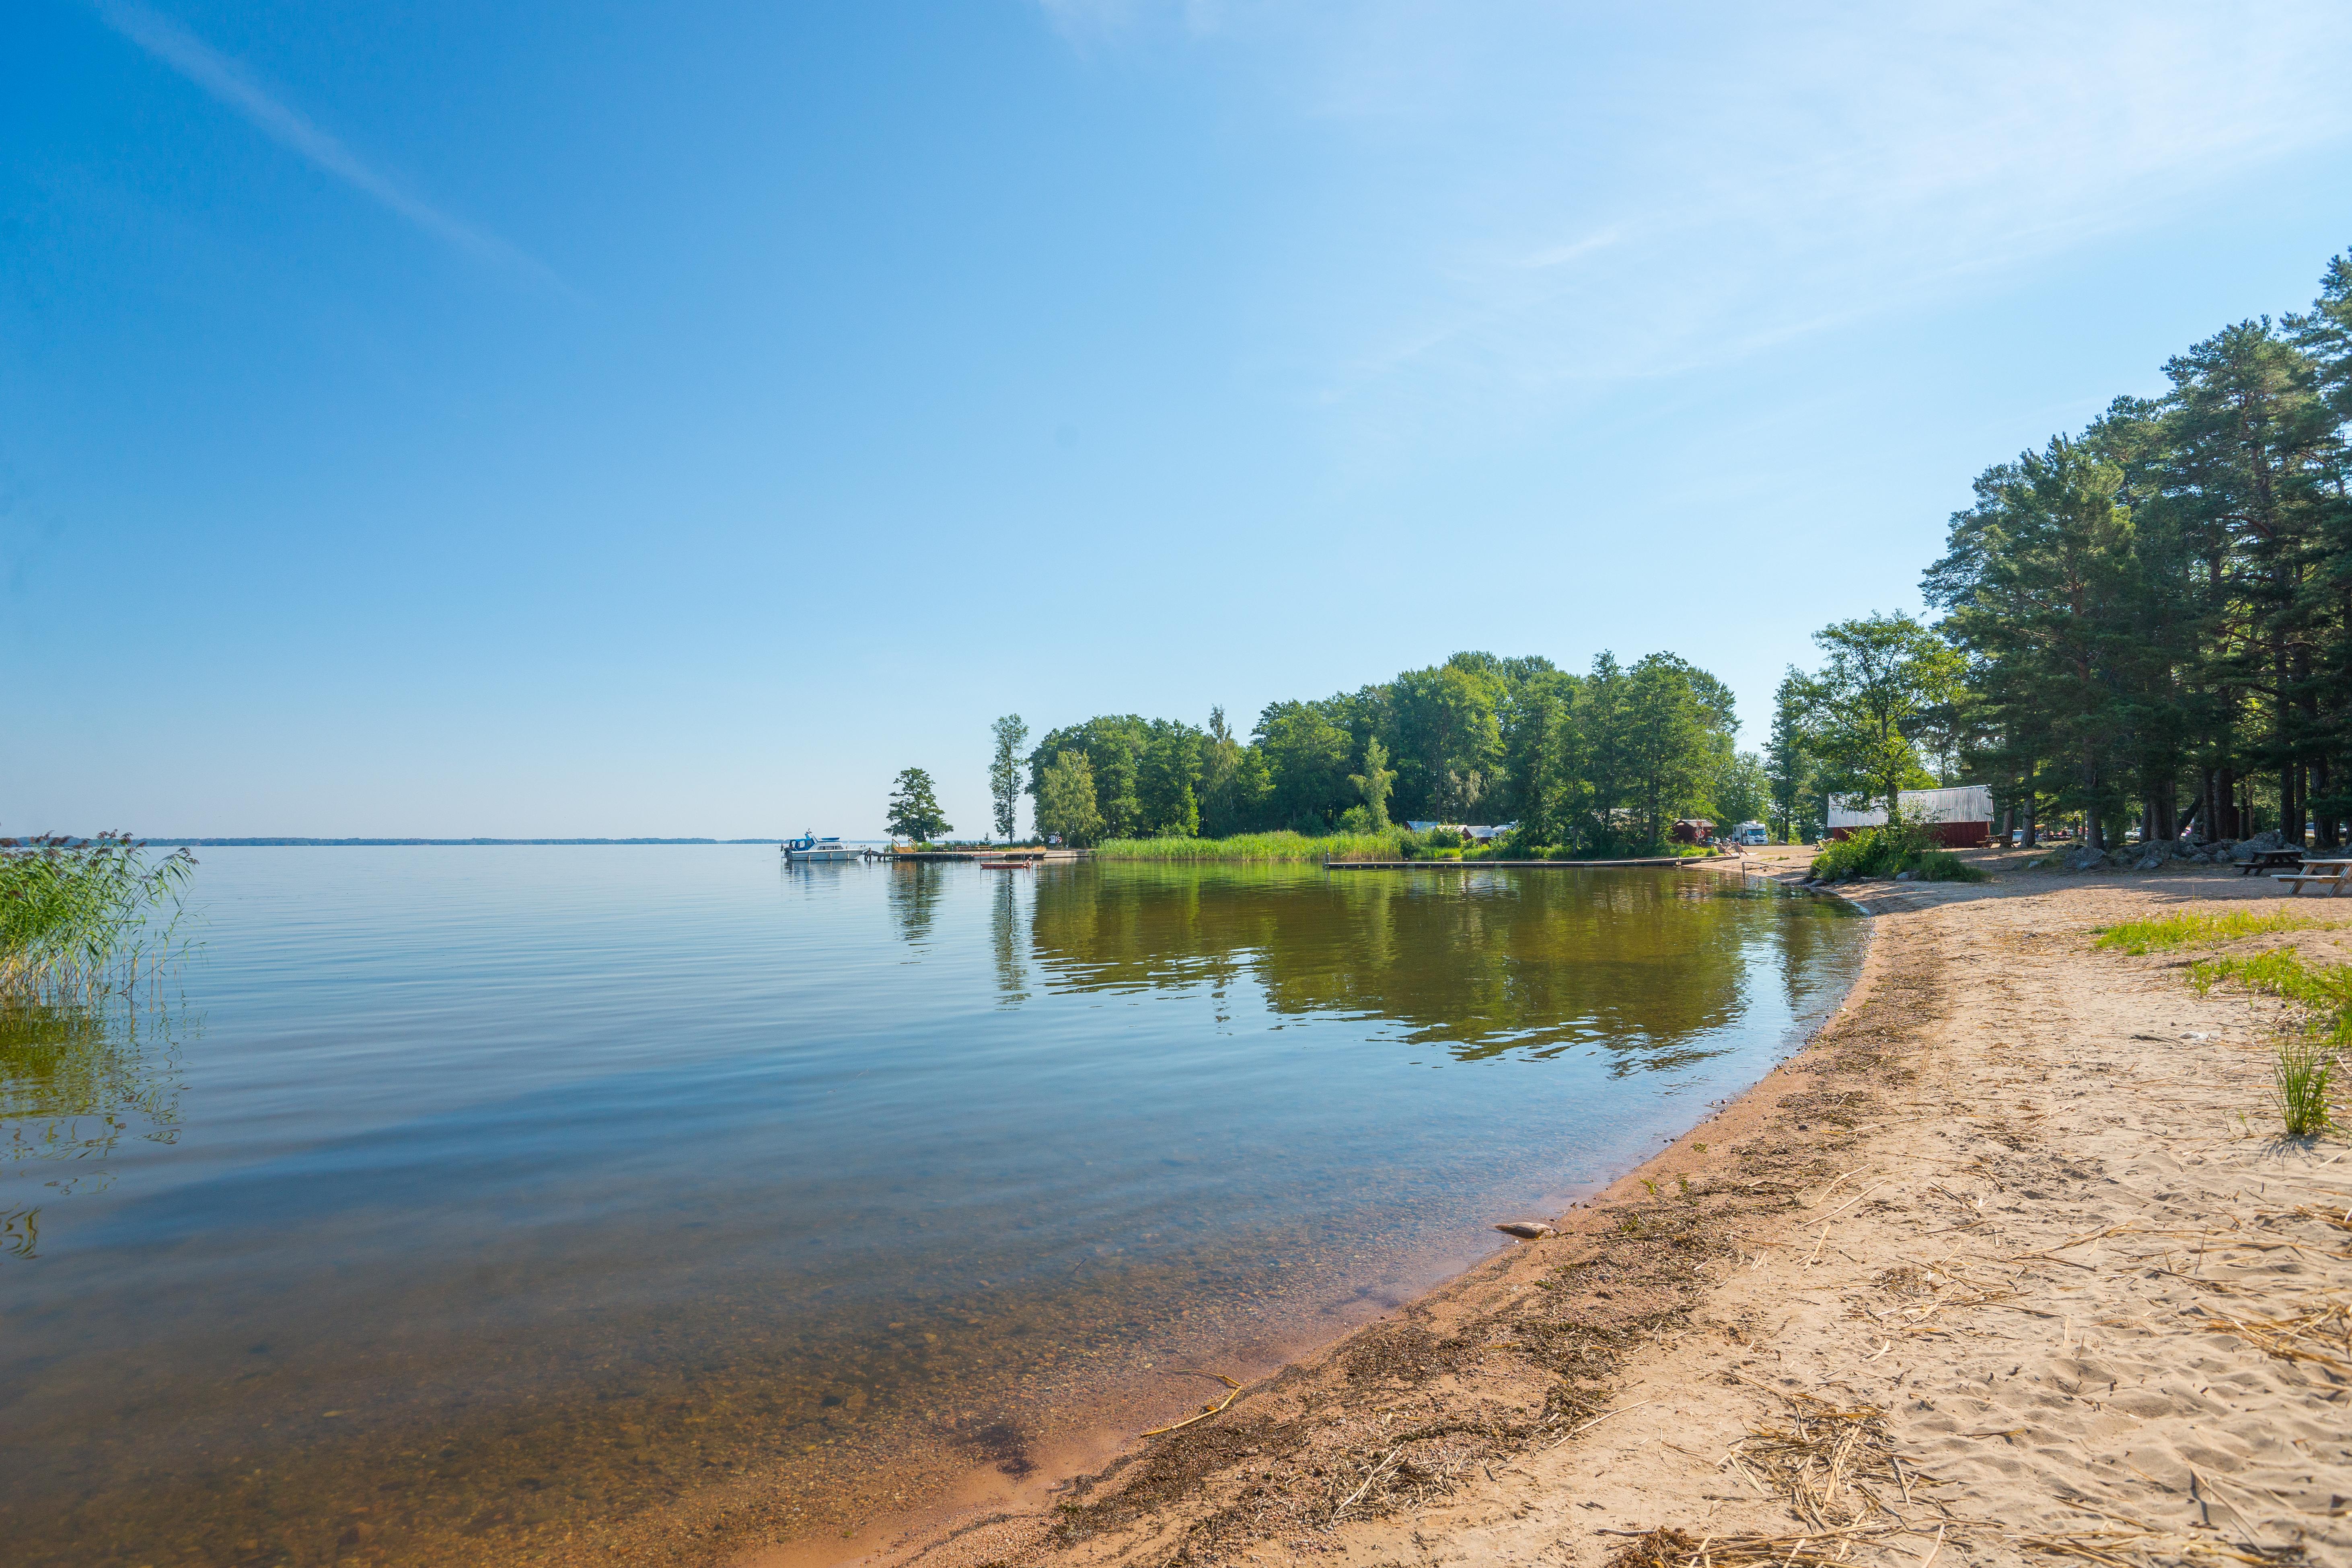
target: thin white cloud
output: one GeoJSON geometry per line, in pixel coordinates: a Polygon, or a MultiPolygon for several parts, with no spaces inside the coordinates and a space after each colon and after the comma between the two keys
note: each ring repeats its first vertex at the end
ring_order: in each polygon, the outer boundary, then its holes
{"type": "Polygon", "coordinates": [[[1581,400],[1629,381],[1696,372],[1855,321],[1927,311],[2087,248],[2185,222],[2245,172],[2352,141],[2352,99],[2342,92],[2339,64],[2352,49],[2352,10],[2333,0],[2215,6],[2207,0],[2094,0],[2061,8],[2013,1],[1608,8],[1510,0],[1473,6],[1406,0],[1224,5],[1213,30],[1193,26],[1181,0],[1037,0],[1064,35],[1098,48],[1180,49],[1253,96],[1267,125],[1316,143],[1322,184],[1263,251],[1284,264],[1262,279],[1271,352],[1307,403],[1351,409],[1377,452],[1397,430],[1487,429],[1539,416],[1545,392],[1581,400]]]}
{"type": "Polygon", "coordinates": [[[479,260],[520,272],[569,293],[569,287],[543,264],[509,242],[454,216],[408,191],[362,161],[345,143],[257,86],[238,67],[174,21],[133,0],[96,0],[96,8],[106,25],[236,112],[273,140],[428,233],[479,260]]]}

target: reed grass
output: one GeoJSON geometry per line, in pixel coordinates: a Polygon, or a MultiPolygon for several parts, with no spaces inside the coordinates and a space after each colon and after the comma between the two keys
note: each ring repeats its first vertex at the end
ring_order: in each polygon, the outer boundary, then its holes
{"type": "Polygon", "coordinates": [[[2335,1124],[2331,1102],[2332,1079],[2336,1065],[2335,1051],[2328,1042],[2308,1034],[2290,1036],[2280,1042],[2274,1070],[2275,1102],[2287,1136],[2296,1138],[2315,1136],[2327,1131],[2335,1124]]]}
{"type": "Polygon", "coordinates": [[[87,839],[50,837],[0,840],[0,994],[20,1001],[88,1001],[132,984],[142,969],[169,950],[195,860],[184,849],[153,858],[145,845],[125,834],[110,832],[87,839]]]}
{"type": "Polygon", "coordinates": [[[1318,862],[1327,857],[1333,859],[1404,859],[1406,845],[1416,837],[1402,827],[1384,833],[1307,836],[1290,831],[1240,835],[1221,838],[1171,837],[1110,839],[1097,845],[1094,853],[1097,859],[1161,861],[1211,861],[1214,860],[1318,862]]]}
{"type": "Polygon", "coordinates": [[[2258,935],[2323,927],[2331,923],[2282,910],[2263,915],[2242,910],[2219,915],[2184,911],[2101,929],[2093,946],[2099,949],[2115,950],[2136,955],[2194,945],[2212,945],[2258,935]]]}

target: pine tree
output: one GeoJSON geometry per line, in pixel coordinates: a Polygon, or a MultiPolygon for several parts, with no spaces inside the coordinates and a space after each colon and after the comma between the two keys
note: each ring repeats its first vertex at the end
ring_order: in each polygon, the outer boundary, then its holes
{"type": "Polygon", "coordinates": [[[895,837],[903,837],[919,844],[930,842],[953,830],[937,803],[933,781],[925,770],[910,766],[898,774],[887,806],[887,829],[895,837]]]}

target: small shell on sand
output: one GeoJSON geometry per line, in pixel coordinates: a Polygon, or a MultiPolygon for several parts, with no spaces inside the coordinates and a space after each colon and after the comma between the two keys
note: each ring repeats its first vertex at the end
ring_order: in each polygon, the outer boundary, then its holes
{"type": "Polygon", "coordinates": [[[1535,1239],[1558,1235],[1555,1227],[1548,1224],[1532,1221],[1513,1221],[1496,1224],[1493,1228],[1511,1236],[1524,1239],[1535,1239]]]}

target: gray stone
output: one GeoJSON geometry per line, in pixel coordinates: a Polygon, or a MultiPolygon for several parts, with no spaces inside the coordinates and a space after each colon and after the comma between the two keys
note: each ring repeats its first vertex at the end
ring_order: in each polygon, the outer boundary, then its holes
{"type": "Polygon", "coordinates": [[[2079,871],[2103,868],[2108,863],[2105,852],[2088,845],[2078,847],[2065,854],[2063,863],[2067,869],[2079,871]]]}

